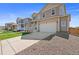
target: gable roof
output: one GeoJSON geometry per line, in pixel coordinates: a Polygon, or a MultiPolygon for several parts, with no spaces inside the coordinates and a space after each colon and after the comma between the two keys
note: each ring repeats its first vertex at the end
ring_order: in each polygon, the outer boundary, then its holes
{"type": "Polygon", "coordinates": [[[54,5],[52,6],[53,8],[61,5],[65,5],[62,3],[47,3],[40,11],[39,13],[43,11],[44,9],[50,5],[54,5]]]}
{"type": "MultiPolygon", "coordinates": [[[[35,14],[35,16],[39,15],[39,13],[43,11],[45,8],[46,10],[46,6],[47,7],[50,5],[54,5],[51,7],[55,8],[53,7],[57,7],[61,5],[64,5],[64,9],[65,7],[64,3],[48,3],[37,13],[33,13],[32,16],[35,14]]],[[[66,14],[66,11],[65,12],[66,14]]]]}

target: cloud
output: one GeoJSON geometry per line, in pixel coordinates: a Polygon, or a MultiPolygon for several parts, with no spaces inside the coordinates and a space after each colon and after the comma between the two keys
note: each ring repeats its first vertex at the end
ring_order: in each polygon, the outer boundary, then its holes
{"type": "Polygon", "coordinates": [[[0,13],[0,25],[4,25],[5,23],[12,22],[16,22],[17,15],[11,13],[9,14],[5,14],[1,15],[0,13]]]}

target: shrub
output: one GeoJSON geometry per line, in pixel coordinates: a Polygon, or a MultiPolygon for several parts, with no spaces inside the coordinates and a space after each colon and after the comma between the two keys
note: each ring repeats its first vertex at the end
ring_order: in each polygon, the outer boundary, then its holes
{"type": "Polygon", "coordinates": [[[22,35],[30,34],[30,32],[23,32],[22,35]]]}

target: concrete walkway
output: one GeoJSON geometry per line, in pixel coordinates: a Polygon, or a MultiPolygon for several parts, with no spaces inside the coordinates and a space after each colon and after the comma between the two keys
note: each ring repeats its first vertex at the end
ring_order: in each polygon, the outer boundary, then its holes
{"type": "Polygon", "coordinates": [[[29,47],[35,43],[36,43],[41,40],[28,40],[30,39],[25,40],[21,39],[21,36],[18,37],[12,38],[0,41],[0,55],[13,55],[23,50],[24,50],[24,49],[29,47]]]}

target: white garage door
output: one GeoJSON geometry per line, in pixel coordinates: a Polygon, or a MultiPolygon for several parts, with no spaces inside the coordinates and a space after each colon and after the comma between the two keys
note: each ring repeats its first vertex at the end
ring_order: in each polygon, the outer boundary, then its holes
{"type": "Polygon", "coordinates": [[[39,27],[40,28],[40,32],[51,32],[55,33],[56,31],[56,22],[49,22],[47,23],[41,23],[39,27]]]}

